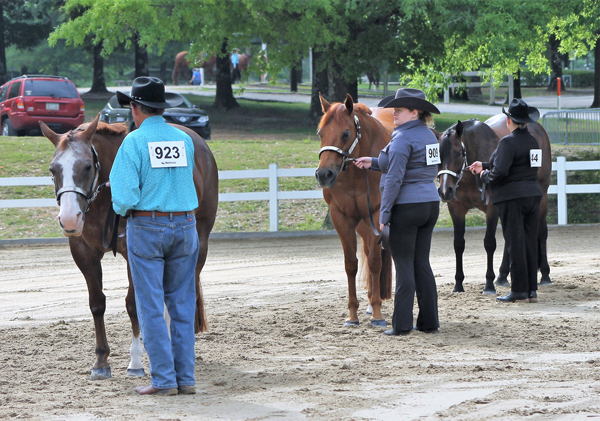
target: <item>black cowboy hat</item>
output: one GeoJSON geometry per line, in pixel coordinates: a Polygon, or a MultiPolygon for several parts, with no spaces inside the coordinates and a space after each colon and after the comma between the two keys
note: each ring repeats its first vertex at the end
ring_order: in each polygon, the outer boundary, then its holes
{"type": "Polygon", "coordinates": [[[137,78],[133,82],[130,96],[118,90],[116,94],[119,104],[123,107],[128,107],[132,101],[152,108],[162,109],[180,106],[183,101],[181,97],[175,94],[165,92],[164,84],[159,78],[142,76],[137,78]]]}
{"type": "Polygon", "coordinates": [[[416,109],[422,111],[426,111],[431,113],[440,114],[438,108],[428,101],[426,100],[424,92],[418,89],[406,88],[402,88],[397,90],[396,94],[386,97],[379,102],[378,107],[389,108],[403,108],[416,109]]]}
{"type": "Polygon", "coordinates": [[[502,106],[502,112],[506,115],[512,120],[517,123],[534,123],[539,119],[540,115],[539,111],[536,107],[528,106],[524,100],[516,98],[511,101],[507,113],[502,106]]]}

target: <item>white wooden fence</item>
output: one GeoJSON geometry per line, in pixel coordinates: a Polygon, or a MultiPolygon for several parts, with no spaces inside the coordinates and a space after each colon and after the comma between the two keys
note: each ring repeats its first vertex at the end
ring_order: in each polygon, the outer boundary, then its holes
{"type": "MultiPolygon", "coordinates": [[[[270,232],[278,231],[279,221],[279,200],[300,199],[322,199],[322,190],[296,191],[279,191],[279,178],[286,177],[314,177],[315,168],[279,169],[277,164],[271,164],[268,169],[236,171],[219,171],[219,180],[269,178],[269,190],[264,192],[228,193],[219,193],[219,201],[223,202],[260,200],[269,202],[270,232]]],[[[556,162],[552,163],[552,170],[557,172],[557,184],[549,187],[548,194],[557,194],[558,210],[558,225],[567,225],[567,194],[590,193],[600,193],[600,184],[567,184],[567,171],[592,170],[600,170],[600,161],[585,161],[567,162],[565,157],[558,157],[556,162]]],[[[12,199],[10,200],[0,200],[0,208],[57,207],[55,199],[12,199]]],[[[51,177],[20,177],[18,178],[0,178],[0,187],[17,186],[37,186],[52,185],[51,177]]]]}

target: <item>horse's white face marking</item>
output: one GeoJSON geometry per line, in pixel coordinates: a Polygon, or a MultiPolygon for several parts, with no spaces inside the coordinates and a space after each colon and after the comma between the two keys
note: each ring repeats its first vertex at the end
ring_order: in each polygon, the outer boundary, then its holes
{"type": "MultiPolygon", "coordinates": [[[[72,192],[64,192],[60,198],[60,211],[58,217],[59,222],[63,230],[64,235],[68,237],[73,236],[80,236],[82,232],[84,223],[83,216],[83,212],[80,206],[78,199],[79,194],[72,192]]],[[[62,178],[63,182],[62,187],[68,189],[76,187],[74,178],[75,174],[74,167],[77,158],[75,153],[71,147],[65,151],[55,163],[62,167],[62,178]]]]}
{"type": "Polygon", "coordinates": [[[131,345],[130,350],[130,361],[128,369],[134,370],[143,369],[144,367],[142,362],[143,348],[141,341],[141,337],[139,334],[137,337],[133,336],[131,345]]]}

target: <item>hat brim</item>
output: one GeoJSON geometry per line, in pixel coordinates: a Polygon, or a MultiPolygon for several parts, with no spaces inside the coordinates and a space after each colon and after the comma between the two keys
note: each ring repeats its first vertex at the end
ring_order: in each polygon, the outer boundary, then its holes
{"type": "Polygon", "coordinates": [[[137,103],[153,108],[161,109],[177,107],[183,103],[183,99],[179,95],[171,93],[165,93],[165,101],[161,102],[156,102],[141,100],[134,100],[128,95],[122,92],[118,91],[116,93],[117,99],[119,103],[122,107],[130,107],[130,103],[133,102],[137,103]]]}
{"type": "Polygon", "coordinates": [[[539,110],[535,107],[533,107],[529,106],[528,109],[529,115],[527,118],[523,117],[517,117],[511,116],[502,106],[502,112],[506,115],[512,120],[517,123],[536,123],[540,116],[540,114],[539,110]]]}
{"type": "Polygon", "coordinates": [[[384,98],[379,102],[378,107],[387,108],[405,108],[416,109],[421,111],[425,111],[436,114],[440,114],[439,109],[434,105],[428,101],[420,98],[412,97],[407,97],[395,98],[395,94],[384,98]]]}

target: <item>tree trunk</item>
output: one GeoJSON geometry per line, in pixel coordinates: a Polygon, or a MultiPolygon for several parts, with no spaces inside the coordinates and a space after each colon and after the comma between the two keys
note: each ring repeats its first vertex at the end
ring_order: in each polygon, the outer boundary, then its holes
{"type": "Polygon", "coordinates": [[[557,78],[561,78],[561,90],[565,90],[565,87],[563,79],[563,73],[562,69],[563,61],[562,55],[559,53],[558,49],[560,42],[554,35],[550,35],[550,53],[551,75],[550,83],[548,87],[548,91],[557,91],[557,78]]]}
{"type": "Polygon", "coordinates": [[[104,71],[104,60],[101,54],[103,47],[103,43],[101,42],[93,46],[93,83],[89,93],[96,93],[100,94],[109,92],[106,87],[104,71]]]}
{"type": "Polygon", "coordinates": [[[356,79],[349,82],[343,77],[341,66],[335,62],[331,62],[329,68],[329,83],[331,100],[335,102],[344,102],[348,93],[352,96],[354,102],[358,102],[358,84],[356,79]]]}
{"type": "Polygon", "coordinates": [[[220,109],[224,108],[228,110],[240,106],[233,95],[230,68],[230,57],[228,53],[227,39],[225,39],[222,44],[221,49],[221,54],[217,55],[216,60],[216,90],[215,99],[213,106],[220,109]]]}
{"type": "Polygon", "coordinates": [[[5,34],[4,9],[2,1],[0,3],[0,84],[4,84],[8,79],[7,74],[7,70],[5,48],[5,34]]]}
{"type": "Polygon", "coordinates": [[[296,71],[296,75],[297,81],[299,84],[302,83],[302,77],[303,67],[302,62],[303,64],[302,57],[301,57],[295,67],[296,71]]]}
{"type": "Polygon", "coordinates": [[[513,78],[513,92],[514,98],[522,98],[521,87],[520,77],[521,73],[519,69],[517,73],[513,78]]]}
{"type": "Polygon", "coordinates": [[[147,50],[143,47],[139,45],[139,36],[140,35],[136,34],[135,41],[135,78],[142,76],[150,76],[149,72],[148,61],[148,55],[147,50]]]}
{"type": "Polygon", "coordinates": [[[594,59],[594,98],[592,103],[591,108],[600,108],[600,38],[598,38],[594,49],[595,58],[594,59]]]}
{"type": "Polygon", "coordinates": [[[290,73],[290,91],[293,92],[297,92],[298,90],[297,72],[295,67],[292,67],[290,73]]]}
{"type": "Polygon", "coordinates": [[[313,49],[312,56],[312,72],[313,76],[312,80],[311,97],[310,109],[308,119],[312,124],[317,124],[323,114],[319,96],[319,92],[324,97],[329,100],[328,68],[325,60],[325,56],[322,52],[318,52],[313,49]]]}
{"type": "Polygon", "coordinates": [[[166,61],[162,61],[160,64],[160,77],[164,84],[166,85],[167,83],[167,63],[166,61]]]}

